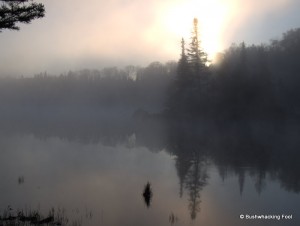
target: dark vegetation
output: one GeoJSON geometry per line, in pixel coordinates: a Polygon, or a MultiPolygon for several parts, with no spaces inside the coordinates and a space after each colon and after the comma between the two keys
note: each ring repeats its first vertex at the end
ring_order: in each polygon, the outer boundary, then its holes
{"type": "Polygon", "coordinates": [[[270,45],[250,46],[246,46],[244,42],[239,45],[232,45],[220,58],[218,62],[207,67],[207,62],[199,57],[199,61],[203,66],[196,70],[192,63],[193,59],[184,53],[184,42],[183,44],[181,57],[178,64],[178,72],[173,85],[170,98],[166,111],[168,115],[182,119],[201,119],[199,118],[212,119],[219,122],[234,121],[255,121],[268,122],[272,123],[277,122],[283,123],[299,120],[300,107],[299,100],[300,96],[299,87],[299,68],[298,59],[300,55],[300,29],[291,30],[284,34],[282,39],[271,41],[270,45]]]}
{"type": "MultiPolygon", "coordinates": [[[[82,220],[79,219],[69,220],[67,216],[66,215],[65,210],[60,208],[56,209],[52,208],[49,211],[47,215],[42,214],[41,211],[37,210],[15,210],[8,206],[4,211],[0,213],[0,225],[7,226],[13,226],[17,225],[20,226],[43,225],[55,225],[59,226],[62,225],[66,225],[77,226],[82,225],[82,220]]],[[[90,216],[86,216],[86,218],[90,218],[90,216]]]]}
{"type": "Polygon", "coordinates": [[[18,25],[18,23],[22,23],[29,24],[32,20],[44,17],[45,15],[45,9],[43,4],[41,3],[36,3],[31,1],[33,0],[0,0],[0,32],[4,29],[16,30],[20,29],[18,25]]]}

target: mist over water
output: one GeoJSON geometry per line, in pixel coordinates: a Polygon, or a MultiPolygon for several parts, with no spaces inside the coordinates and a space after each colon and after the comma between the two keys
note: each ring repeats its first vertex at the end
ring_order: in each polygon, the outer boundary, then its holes
{"type": "Polygon", "coordinates": [[[180,61],[154,62],[146,66],[107,67],[100,70],[85,69],[54,75],[44,72],[31,77],[0,77],[0,169],[0,225],[107,225],[223,225],[227,226],[254,225],[291,226],[300,224],[299,212],[300,206],[300,140],[300,93],[299,84],[300,29],[292,29],[283,34],[282,38],[272,41],[267,45],[234,44],[222,54],[216,62],[209,63],[205,52],[199,47],[198,32],[198,19],[194,17],[191,44],[186,49],[186,40],[182,39],[180,61]]]}
{"type": "Polygon", "coordinates": [[[299,225],[298,211],[299,207],[299,154],[293,150],[298,147],[298,141],[287,138],[269,140],[269,138],[249,138],[249,131],[245,128],[221,128],[211,125],[200,128],[188,123],[179,125],[155,118],[142,119],[130,116],[116,122],[113,115],[105,117],[105,123],[111,125],[108,129],[103,122],[93,120],[99,117],[83,116],[73,121],[47,124],[43,120],[35,119],[26,125],[10,123],[9,130],[1,128],[1,210],[4,211],[9,204],[13,208],[12,215],[19,209],[37,209],[46,215],[50,208],[65,208],[65,214],[71,222],[81,218],[82,225],[135,225],[198,224],[253,225],[253,221],[239,220],[240,214],[280,214],[293,215],[293,220],[281,220],[255,221],[255,225],[299,225]],[[148,209],[142,196],[146,182],[150,180],[153,195],[150,207],[148,209]],[[226,135],[222,134],[222,129],[226,129],[226,135]]]}

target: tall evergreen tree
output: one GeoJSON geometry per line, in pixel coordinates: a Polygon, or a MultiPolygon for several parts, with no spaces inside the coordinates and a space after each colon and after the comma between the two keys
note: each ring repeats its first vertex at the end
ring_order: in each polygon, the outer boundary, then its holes
{"type": "Polygon", "coordinates": [[[188,61],[190,65],[192,71],[194,75],[198,75],[205,70],[206,66],[207,61],[208,62],[207,58],[207,54],[202,50],[200,43],[198,28],[198,19],[196,18],[194,18],[193,23],[193,28],[191,40],[190,47],[188,50],[188,61]]]}
{"type": "Polygon", "coordinates": [[[185,51],[185,42],[183,38],[182,37],[181,44],[181,53],[180,58],[177,65],[176,75],[174,78],[173,82],[170,87],[169,92],[169,97],[166,103],[167,110],[168,112],[173,114],[178,111],[181,107],[182,102],[182,94],[183,90],[187,87],[188,82],[187,81],[187,72],[189,69],[187,58],[185,51]]]}
{"type": "Polygon", "coordinates": [[[179,63],[179,68],[178,66],[179,72],[183,72],[181,71],[185,72],[185,71],[188,66],[188,62],[187,57],[185,51],[185,42],[184,38],[182,38],[181,43],[181,54],[180,59],[178,65],[179,63]]]}
{"type": "Polygon", "coordinates": [[[169,99],[167,102],[167,106],[168,110],[174,114],[180,115],[184,115],[184,117],[189,117],[197,114],[197,109],[200,104],[200,99],[205,100],[205,95],[203,94],[207,92],[207,76],[202,76],[200,81],[199,79],[201,75],[207,74],[207,56],[205,52],[200,48],[200,44],[198,32],[198,21],[195,17],[194,22],[194,26],[191,39],[190,48],[188,48],[186,54],[185,41],[182,37],[181,44],[181,53],[179,61],[178,60],[177,74],[172,85],[172,89],[170,91],[169,99]]]}
{"type": "Polygon", "coordinates": [[[187,85],[187,84],[190,79],[190,68],[187,55],[186,56],[185,49],[185,42],[184,38],[182,38],[181,43],[181,54],[180,58],[178,62],[177,73],[177,82],[181,83],[181,85],[187,85]]]}

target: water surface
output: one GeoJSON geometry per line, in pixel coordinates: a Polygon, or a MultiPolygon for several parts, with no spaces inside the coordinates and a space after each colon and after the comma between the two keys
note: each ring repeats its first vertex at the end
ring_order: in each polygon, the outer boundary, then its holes
{"type": "Polygon", "coordinates": [[[1,158],[0,163],[0,211],[5,211],[9,205],[13,213],[19,210],[37,209],[46,215],[50,208],[63,209],[71,224],[77,222],[83,225],[203,225],[231,225],[299,225],[300,198],[299,193],[299,174],[296,155],[289,152],[290,158],[284,158],[279,151],[270,152],[258,145],[245,140],[233,142],[227,137],[226,141],[211,139],[202,139],[198,132],[194,131],[192,135],[184,130],[168,130],[151,123],[152,128],[135,128],[136,133],[129,129],[122,133],[108,133],[100,139],[89,139],[76,135],[70,137],[31,132],[2,134],[0,141],[1,158]],[[142,194],[146,182],[151,182],[153,196],[149,207],[145,204],[142,194]],[[241,214],[246,218],[264,215],[272,219],[267,220],[251,219],[240,219],[241,214]],[[292,215],[292,220],[282,219],[282,215],[292,215]],[[238,152],[244,147],[243,153],[238,152]]]}

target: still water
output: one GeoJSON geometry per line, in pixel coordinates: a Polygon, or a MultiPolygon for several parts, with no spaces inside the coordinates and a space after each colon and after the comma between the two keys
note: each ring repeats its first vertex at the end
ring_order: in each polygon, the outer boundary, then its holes
{"type": "Polygon", "coordinates": [[[110,134],[101,139],[79,139],[53,135],[41,135],[37,132],[33,133],[18,133],[2,134],[0,140],[1,157],[0,162],[0,209],[1,213],[9,208],[12,213],[22,210],[37,210],[46,215],[51,208],[62,211],[69,220],[67,225],[102,225],[109,226],[126,225],[130,226],[141,225],[197,225],[210,226],[221,225],[225,226],[256,225],[300,225],[299,167],[295,167],[293,162],[286,161],[282,164],[275,157],[270,158],[268,153],[257,155],[246,152],[234,158],[229,154],[239,155],[233,150],[241,147],[235,143],[232,147],[225,142],[218,147],[196,142],[190,136],[178,138],[179,134],[171,134],[167,142],[154,142],[153,139],[162,139],[163,134],[147,131],[143,133],[132,133],[124,135],[122,139],[110,138],[110,134]],[[150,182],[153,195],[148,208],[142,195],[146,182],[150,182]],[[262,216],[268,219],[256,219],[262,216]],[[211,149],[213,154],[208,154],[211,149]]]}

